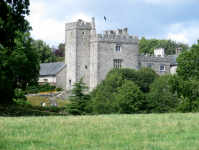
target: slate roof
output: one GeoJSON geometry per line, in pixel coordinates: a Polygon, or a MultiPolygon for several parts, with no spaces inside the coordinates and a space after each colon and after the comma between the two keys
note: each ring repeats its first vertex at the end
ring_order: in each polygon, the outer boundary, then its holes
{"type": "Polygon", "coordinates": [[[40,76],[45,75],[55,75],[62,69],[66,66],[65,62],[57,62],[55,63],[41,63],[40,66],[41,67],[40,72],[40,76]]]}
{"type": "Polygon", "coordinates": [[[173,57],[173,61],[171,62],[170,66],[177,66],[176,57],[177,59],[178,55],[174,55],[173,57]]]}

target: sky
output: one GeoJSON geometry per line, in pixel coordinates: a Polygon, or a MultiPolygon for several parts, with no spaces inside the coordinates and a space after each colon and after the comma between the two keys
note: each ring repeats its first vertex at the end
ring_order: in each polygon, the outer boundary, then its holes
{"type": "Polygon", "coordinates": [[[40,39],[50,46],[57,46],[65,41],[65,23],[74,22],[80,19],[87,22],[91,22],[93,17],[95,17],[96,28],[97,34],[102,34],[104,29],[109,30],[123,29],[123,28],[127,27],[130,35],[138,35],[140,40],[143,36],[147,39],[169,39],[173,40],[177,42],[182,42],[186,43],[190,46],[195,43],[197,43],[197,39],[199,39],[199,16],[198,18],[199,10],[198,8],[199,4],[199,0],[41,0],[30,0],[30,7],[29,5],[30,14],[26,18],[29,22],[33,29],[31,32],[32,37],[35,39],[40,39]],[[104,18],[104,14],[106,17],[105,27],[103,26],[104,18]]]}

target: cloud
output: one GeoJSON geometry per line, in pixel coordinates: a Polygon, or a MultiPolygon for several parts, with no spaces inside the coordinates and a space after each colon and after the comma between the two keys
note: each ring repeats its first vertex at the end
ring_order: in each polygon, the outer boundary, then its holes
{"type": "Polygon", "coordinates": [[[178,33],[176,34],[172,33],[168,33],[168,39],[170,39],[176,41],[187,43],[188,41],[187,37],[186,39],[187,33],[187,31],[182,32],[184,33],[178,33]]]}
{"type": "Polygon", "coordinates": [[[33,29],[33,31],[31,31],[31,35],[32,35],[34,39],[41,39],[51,46],[56,45],[60,44],[58,43],[63,43],[65,39],[65,23],[67,22],[71,22],[79,20],[77,19],[81,19],[84,21],[90,21],[91,19],[91,17],[85,15],[83,12],[78,14],[71,14],[67,16],[65,16],[65,21],[57,21],[56,18],[54,18],[48,15],[46,15],[48,12],[49,11],[44,8],[45,4],[41,2],[34,2],[36,3],[31,3],[30,7],[31,13],[31,15],[27,17],[27,19],[30,23],[33,29]]]}
{"type": "Polygon", "coordinates": [[[174,24],[169,27],[169,32],[167,34],[167,38],[173,40],[181,42],[184,42],[190,45],[188,46],[190,46],[195,43],[196,41],[199,37],[199,22],[197,22],[193,21],[195,22],[183,23],[185,24],[181,23],[174,24]]]}
{"type": "Polygon", "coordinates": [[[73,17],[72,22],[77,21],[79,19],[80,19],[87,22],[91,22],[91,17],[89,16],[87,16],[83,13],[79,13],[81,14],[77,14],[77,15],[73,17]]]}

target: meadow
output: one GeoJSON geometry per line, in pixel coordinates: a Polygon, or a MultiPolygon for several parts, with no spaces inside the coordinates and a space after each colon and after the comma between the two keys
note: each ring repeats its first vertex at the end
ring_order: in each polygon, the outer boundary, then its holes
{"type": "Polygon", "coordinates": [[[25,149],[32,150],[37,150],[42,149],[46,150],[61,149],[81,150],[88,149],[101,149],[106,150],[111,149],[115,149],[119,150],[124,149],[147,149],[168,150],[172,149],[176,150],[181,149],[199,150],[199,113],[188,113],[184,114],[180,113],[169,113],[167,114],[143,114],[121,115],[117,114],[113,115],[80,116],[46,117],[0,117],[0,149],[5,150],[13,150],[17,149],[21,150],[25,149]]]}
{"type": "MultiPolygon", "coordinates": [[[[41,106],[41,100],[44,104],[45,102],[45,106],[51,106],[50,100],[49,97],[29,97],[28,95],[27,100],[27,101],[31,103],[35,106],[41,106]]],[[[71,103],[69,101],[65,100],[56,100],[56,102],[59,108],[60,107],[64,107],[67,105],[65,104],[71,103]]]]}

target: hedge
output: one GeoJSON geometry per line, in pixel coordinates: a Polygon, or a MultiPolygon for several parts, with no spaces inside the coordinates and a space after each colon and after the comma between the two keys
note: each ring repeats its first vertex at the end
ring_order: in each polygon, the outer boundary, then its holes
{"type": "Polygon", "coordinates": [[[9,117],[13,117],[28,116],[67,116],[67,114],[62,114],[50,112],[45,112],[37,110],[26,108],[21,107],[17,106],[6,106],[0,105],[0,116],[9,117]]]}
{"type": "Polygon", "coordinates": [[[34,106],[35,109],[41,111],[46,111],[58,113],[62,111],[62,112],[67,108],[65,107],[50,106],[44,106],[46,107],[40,106],[34,106]]]}

